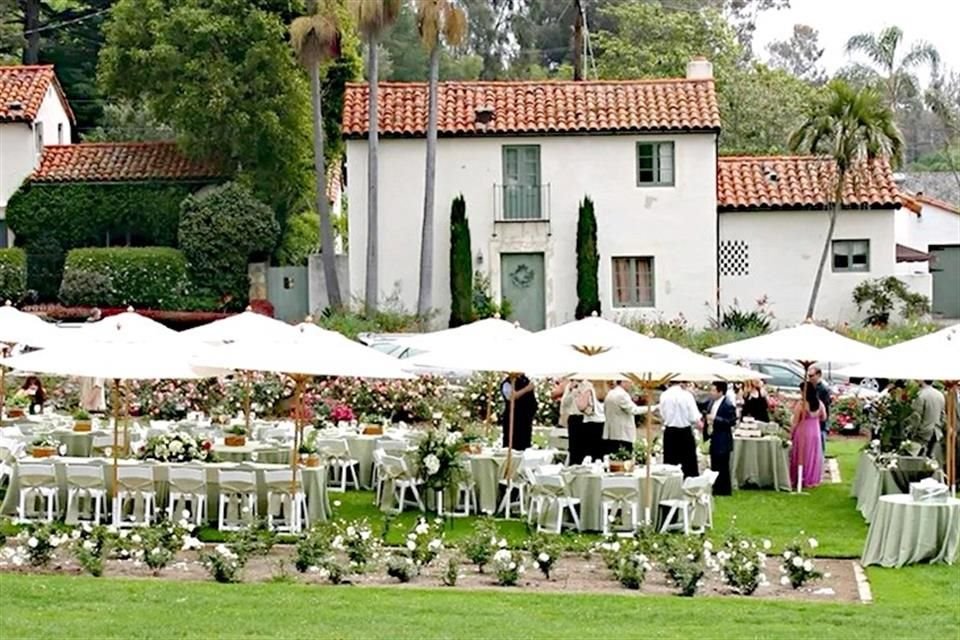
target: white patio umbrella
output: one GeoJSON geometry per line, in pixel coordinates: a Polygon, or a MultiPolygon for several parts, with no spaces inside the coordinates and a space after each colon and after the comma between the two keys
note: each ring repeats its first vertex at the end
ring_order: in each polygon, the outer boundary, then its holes
{"type": "MultiPolygon", "coordinates": [[[[58,331],[55,326],[31,314],[20,311],[8,300],[0,309],[0,357],[4,357],[12,346],[20,344],[35,347],[42,347],[56,344],[59,338],[58,331]]],[[[0,415],[4,409],[6,393],[5,380],[6,369],[0,365],[0,415]]]]}
{"type": "Polygon", "coordinates": [[[949,485],[955,488],[957,482],[956,473],[957,389],[960,378],[960,323],[937,332],[882,349],[872,357],[852,366],[841,369],[838,373],[842,375],[924,380],[943,380],[947,389],[946,419],[947,423],[946,454],[947,476],[949,485]]]}
{"type": "Polygon", "coordinates": [[[80,340],[98,342],[127,342],[131,341],[144,342],[152,340],[175,338],[179,333],[156,321],[136,313],[131,306],[126,311],[119,314],[105,317],[100,320],[83,324],[70,338],[80,340]]]}
{"type": "Polygon", "coordinates": [[[470,340],[481,340],[512,339],[518,335],[529,335],[530,332],[508,321],[496,317],[478,320],[458,327],[425,333],[401,335],[395,340],[400,344],[409,348],[425,351],[433,351],[451,346],[456,346],[470,340]]]}
{"type": "MultiPolygon", "coordinates": [[[[709,352],[739,358],[765,358],[794,360],[800,362],[806,371],[814,362],[822,361],[831,362],[858,362],[871,358],[880,351],[876,348],[846,337],[807,321],[796,326],[756,337],[730,343],[708,349],[709,352]]],[[[802,490],[803,464],[798,469],[798,493],[802,490]]],[[[803,384],[805,394],[807,381],[805,376],[803,384]]]]}
{"type": "MultiPolygon", "coordinates": [[[[281,341],[296,338],[296,333],[292,325],[253,311],[248,306],[245,311],[216,321],[180,332],[179,337],[188,342],[206,345],[221,345],[225,343],[240,342],[260,343],[281,341]]],[[[250,432],[251,416],[251,380],[249,371],[241,371],[240,374],[244,381],[244,419],[247,432],[250,432]]]]}
{"type": "Polygon", "coordinates": [[[133,340],[123,340],[116,336],[112,342],[96,342],[88,340],[75,340],[69,343],[1,360],[0,364],[16,369],[36,373],[113,379],[114,445],[112,449],[114,469],[114,493],[117,486],[117,469],[120,411],[119,388],[122,380],[193,379],[222,375],[225,371],[214,369],[191,366],[192,351],[188,346],[173,338],[163,338],[148,342],[133,340]]]}
{"type": "Polygon", "coordinates": [[[534,338],[557,344],[569,346],[587,354],[594,354],[613,347],[626,346],[641,344],[649,340],[649,337],[616,323],[598,316],[595,313],[589,317],[574,321],[552,328],[543,330],[534,334],[534,338]]]}
{"type": "Polygon", "coordinates": [[[299,460],[297,455],[303,424],[302,394],[308,378],[314,376],[330,376],[384,378],[412,378],[416,377],[403,369],[401,361],[348,339],[336,332],[325,330],[307,321],[293,327],[293,337],[261,342],[241,341],[205,349],[194,356],[193,364],[197,366],[243,371],[258,371],[285,374],[294,380],[295,432],[291,455],[292,487],[296,491],[296,473],[299,460]]]}

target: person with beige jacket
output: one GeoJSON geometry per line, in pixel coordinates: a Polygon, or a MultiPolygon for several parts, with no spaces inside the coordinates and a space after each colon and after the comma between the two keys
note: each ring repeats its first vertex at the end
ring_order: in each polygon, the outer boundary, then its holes
{"type": "Polygon", "coordinates": [[[646,408],[634,403],[625,387],[624,381],[618,381],[607,394],[603,402],[605,419],[603,431],[604,449],[607,454],[615,452],[622,448],[632,450],[636,439],[636,427],[635,416],[645,412],[646,408]]]}

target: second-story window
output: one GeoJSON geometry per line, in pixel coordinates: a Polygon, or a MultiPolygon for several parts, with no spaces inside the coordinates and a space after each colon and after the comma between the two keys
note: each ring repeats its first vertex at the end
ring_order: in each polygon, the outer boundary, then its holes
{"type": "Polygon", "coordinates": [[[35,147],[37,155],[42,154],[43,150],[44,141],[43,128],[43,122],[36,122],[34,126],[35,142],[35,147]]]}
{"type": "Polygon", "coordinates": [[[503,147],[503,219],[508,220],[536,220],[542,218],[541,200],[540,145],[509,145],[503,147]]]}
{"type": "Polygon", "coordinates": [[[637,142],[637,186],[672,186],[675,182],[674,142],[637,142]]]}

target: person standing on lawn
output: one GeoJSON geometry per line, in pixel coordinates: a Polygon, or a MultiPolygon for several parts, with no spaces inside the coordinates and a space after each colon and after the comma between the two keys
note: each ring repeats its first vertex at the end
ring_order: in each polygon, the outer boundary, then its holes
{"type": "Polygon", "coordinates": [[[665,464],[678,465],[682,467],[684,477],[694,477],[699,475],[696,444],[693,429],[702,425],[700,412],[693,394],[679,383],[674,383],[660,395],[659,409],[663,424],[663,455],[665,464]]]}
{"type": "Polygon", "coordinates": [[[804,487],[815,487],[821,483],[823,468],[823,457],[821,449],[821,427],[826,411],[815,386],[811,384],[806,386],[803,397],[796,405],[793,416],[793,426],[791,434],[790,469],[791,485],[796,488],[800,477],[799,468],[803,466],[802,482],[804,487]]]}
{"type": "Polygon", "coordinates": [[[714,495],[732,495],[732,489],[730,459],[734,447],[733,430],[737,421],[736,408],[727,395],[728,387],[727,382],[713,382],[710,394],[711,402],[703,437],[710,442],[709,448],[710,456],[710,468],[719,474],[712,489],[714,495]]]}
{"type": "MultiPolygon", "coordinates": [[[[829,414],[832,400],[829,388],[823,380],[821,368],[812,364],[807,371],[807,384],[811,384],[815,387],[819,401],[823,405],[824,411],[820,423],[821,454],[825,459],[826,451],[826,441],[829,428],[829,414]]],[[[801,392],[803,392],[803,385],[801,385],[801,392]]]]}
{"type": "Polygon", "coordinates": [[[636,427],[635,416],[646,409],[634,403],[627,390],[623,381],[617,381],[611,390],[607,393],[603,403],[605,421],[602,434],[603,438],[603,448],[605,453],[611,454],[623,449],[632,451],[636,440],[636,427]]]}
{"type": "Polygon", "coordinates": [[[943,438],[946,413],[946,399],[943,393],[931,385],[933,381],[923,381],[918,394],[913,403],[912,425],[919,441],[924,445],[924,454],[928,457],[934,458],[942,465],[944,461],[944,455],[939,443],[943,438]]]}

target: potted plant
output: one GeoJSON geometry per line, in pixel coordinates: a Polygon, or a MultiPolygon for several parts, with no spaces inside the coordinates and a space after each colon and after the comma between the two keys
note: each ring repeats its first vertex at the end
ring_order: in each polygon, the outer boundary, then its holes
{"type": "Polygon", "coordinates": [[[313,431],[303,440],[299,446],[298,452],[304,465],[304,466],[313,468],[321,466],[321,459],[316,442],[316,431],[313,431]]]}
{"type": "Polygon", "coordinates": [[[247,431],[245,426],[241,424],[234,424],[227,429],[224,440],[225,446],[238,447],[245,446],[246,442],[246,437],[247,431]]]}
{"type": "Polygon", "coordinates": [[[379,416],[371,414],[362,414],[360,420],[360,430],[362,435],[382,435],[384,431],[383,426],[384,419],[379,416]]]}
{"type": "Polygon", "coordinates": [[[75,432],[90,432],[92,428],[92,423],[90,414],[84,408],[78,408],[73,414],[74,421],[73,430],[75,432]]]}
{"type": "Polygon", "coordinates": [[[7,400],[7,418],[21,418],[25,416],[30,403],[30,398],[23,395],[15,394],[7,400]]]}
{"type": "Polygon", "coordinates": [[[609,455],[609,471],[613,473],[628,473],[633,471],[634,467],[634,453],[625,448],[620,448],[619,450],[609,455]]]}
{"type": "Polygon", "coordinates": [[[30,452],[32,457],[37,458],[45,458],[57,455],[60,446],[59,442],[48,436],[41,436],[33,440],[31,444],[31,448],[30,452]]]}

